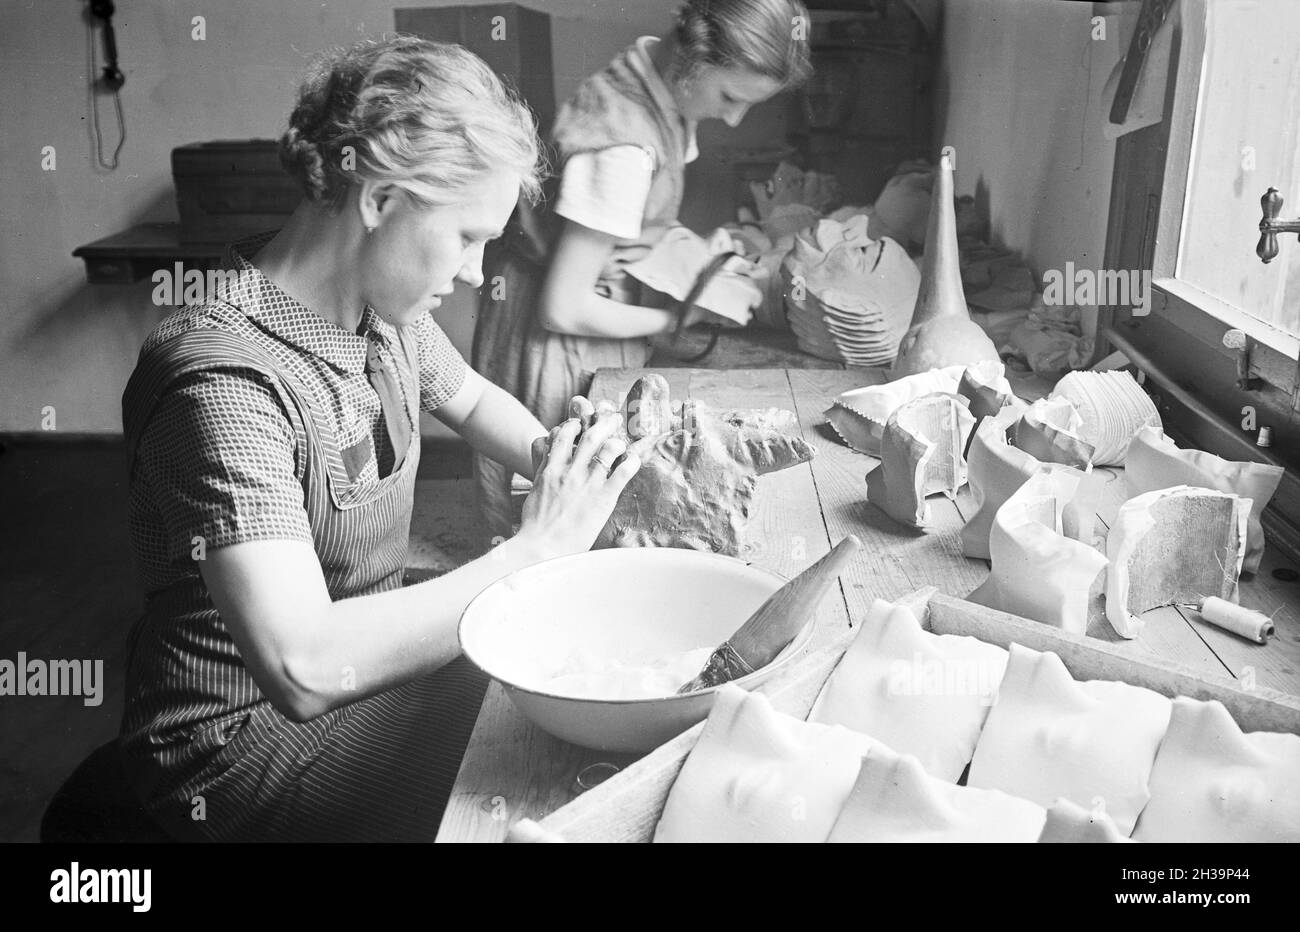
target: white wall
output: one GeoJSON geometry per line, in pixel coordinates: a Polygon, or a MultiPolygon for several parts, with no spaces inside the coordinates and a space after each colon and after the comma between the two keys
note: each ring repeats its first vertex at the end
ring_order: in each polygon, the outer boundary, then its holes
{"type": "MultiPolygon", "coordinates": [[[[81,3],[74,0],[6,0],[0,43],[0,162],[4,176],[0,199],[0,431],[40,430],[42,408],[53,405],[59,432],[120,432],[120,396],[144,337],[168,310],[150,303],[150,283],[87,286],[81,261],[70,256],[77,246],[144,221],[176,220],[169,154],[176,145],[203,140],[277,137],[284,127],[301,67],[315,51],[394,30],[394,6],[446,6],[441,0],[275,0],[225,0],[196,6],[161,0],[121,1],[115,21],[121,62],[128,78],[122,93],[128,137],[117,172],[94,168],[87,98],[88,38],[101,50],[99,33],[88,37],[81,3]],[[206,16],[206,42],[191,40],[191,16],[206,16]],[[55,146],[57,170],[42,171],[40,157],[44,146],[55,146]]],[[[550,12],[557,102],[637,35],[664,32],[676,0],[535,0],[527,5],[550,12]]],[[[466,354],[472,332],[473,295],[460,293],[440,309],[439,320],[466,354]]],[[[100,113],[110,152],[117,135],[110,97],[100,99],[100,113]]]]}
{"type": "MultiPolygon", "coordinates": [[[[218,138],[276,137],[282,129],[302,64],[319,49],[392,30],[394,6],[446,6],[439,0],[276,0],[230,0],[206,5],[207,41],[190,40],[192,8],[163,0],[121,2],[115,22],[127,80],[123,96],[129,138],[116,173],[94,168],[86,107],[87,34],[80,3],[69,0],[7,0],[0,46],[0,161],[5,173],[0,198],[0,431],[38,431],[43,406],[54,405],[59,431],[119,432],[120,396],[143,338],[167,310],[151,304],[148,281],[131,286],[88,286],[72,248],[146,220],[176,219],[169,153],[178,144],[218,138]],[[41,171],[42,146],[57,151],[57,171],[41,171]]],[[[957,193],[976,193],[988,207],[996,236],[1024,254],[1038,273],[1073,260],[1079,267],[1101,264],[1114,146],[1101,137],[1100,87],[1123,49],[1113,3],[1098,6],[1110,14],[1105,42],[1090,39],[1091,3],[1060,0],[947,0],[938,80],[937,143],[958,147],[957,193]]],[[[665,31],[677,0],[534,0],[528,5],[551,12],[557,102],[635,36],[665,31]]],[[[439,320],[466,353],[472,332],[473,296],[462,291],[440,309],[439,320]]],[[[109,98],[99,104],[110,147],[115,136],[109,98]]]]}
{"type": "MultiPolygon", "coordinates": [[[[1132,20],[1130,6],[1061,0],[946,0],[937,91],[936,146],[953,145],[957,150],[956,194],[974,194],[991,219],[993,238],[1020,252],[1038,275],[1072,261],[1077,268],[1100,269],[1104,250],[1115,145],[1101,135],[1107,111],[1100,93],[1113,66],[1124,54],[1132,20]],[[1105,18],[1105,39],[1093,39],[1093,15],[1105,18]]],[[[1095,325],[1095,309],[1086,309],[1089,326],[1095,325]]]]}

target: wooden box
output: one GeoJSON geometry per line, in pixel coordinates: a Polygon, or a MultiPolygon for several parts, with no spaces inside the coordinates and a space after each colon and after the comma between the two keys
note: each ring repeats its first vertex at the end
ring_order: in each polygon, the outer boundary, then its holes
{"type": "MultiPolygon", "coordinates": [[[[1263,688],[1243,689],[1229,678],[1211,679],[1185,667],[1159,659],[1139,660],[1100,640],[1077,635],[938,593],[932,586],[898,600],[915,611],[924,628],[938,634],[970,635],[1005,648],[1014,642],[1038,651],[1056,653],[1076,680],[1118,680],[1147,688],[1168,696],[1221,701],[1243,730],[1300,733],[1300,698],[1263,688]]],[[[703,729],[702,722],[537,823],[521,822],[512,828],[507,841],[650,842],[672,784],[703,729]]],[[[859,629],[854,626],[838,644],[807,656],[761,688],[777,710],[805,719],[822,688],[859,629]]]]}
{"type": "Polygon", "coordinates": [[[281,166],[275,140],[235,140],[189,144],[172,149],[172,170],[180,219],[180,243],[226,243],[267,230],[278,230],[301,201],[303,193],[298,184],[281,166]]]}

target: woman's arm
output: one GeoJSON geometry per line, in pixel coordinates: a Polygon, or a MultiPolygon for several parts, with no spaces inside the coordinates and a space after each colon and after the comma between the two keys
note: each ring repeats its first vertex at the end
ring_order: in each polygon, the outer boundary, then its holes
{"type": "Polygon", "coordinates": [[[597,294],[594,287],[614,248],[615,237],[566,219],[553,248],[549,265],[539,296],[539,323],[552,332],[584,336],[619,338],[644,337],[666,332],[675,326],[675,317],[670,311],[620,303],[597,294]]]}
{"type": "Polygon", "coordinates": [[[584,432],[574,419],[551,432],[549,448],[526,504],[520,533],[482,557],[442,577],[397,590],[332,603],[313,546],[301,541],[267,540],[249,541],[210,551],[199,567],[212,599],[256,682],[276,708],[295,721],[306,721],[329,710],[398,685],[438,668],[458,655],[457,622],[466,605],[481,589],[515,570],[547,558],[590,548],[626,484],[640,465],[631,453],[611,474],[590,463],[598,450],[611,461],[623,448],[613,437],[618,416],[606,415],[584,432]]]}
{"type": "Polygon", "coordinates": [[[512,469],[517,473],[530,479],[534,478],[531,448],[533,441],[547,433],[542,424],[515,398],[474,371],[467,369],[463,385],[451,400],[433,411],[434,416],[465,439],[476,451],[512,469]]]}
{"type": "Polygon", "coordinates": [[[306,721],[331,709],[407,681],[447,663],[458,655],[457,620],[470,600],[494,580],[545,557],[517,537],[501,544],[489,554],[439,578],[391,592],[331,602],[314,547],[303,542],[278,540],[251,541],[212,551],[201,565],[202,576],[218,610],[259,688],[282,714],[294,721],[306,721]]]}

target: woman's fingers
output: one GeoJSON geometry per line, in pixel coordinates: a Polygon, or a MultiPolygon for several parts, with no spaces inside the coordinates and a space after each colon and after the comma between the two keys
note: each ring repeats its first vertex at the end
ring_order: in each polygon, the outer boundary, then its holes
{"type": "Polygon", "coordinates": [[[616,502],[626,486],[639,470],[642,462],[633,449],[628,449],[610,473],[605,488],[613,496],[613,500],[616,502]]]}
{"type": "Polygon", "coordinates": [[[619,407],[607,399],[603,399],[595,405],[595,412],[597,416],[619,412],[619,407]]]}
{"type": "Polygon", "coordinates": [[[646,460],[655,446],[659,438],[655,437],[647,437],[636,440],[632,443],[628,449],[628,456],[636,456],[642,463],[646,460]]]}
{"type": "Polygon", "coordinates": [[[583,396],[573,396],[569,404],[569,416],[578,420],[584,429],[589,428],[593,424],[597,412],[591,401],[583,396]]]}
{"type": "MultiPolygon", "coordinates": [[[[602,475],[608,475],[627,449],[626,442],[617,435],[621,417],[614,411],[594,418],[590,426],[583,428],[578,418],[570,418],[552,430],[548,436],[534,440],[531,451],[537,473],[549,468],[564,468],[572,471],[589,470],[594,473],[598,468],[602,475]]],[[[570,409],[581,411],[578,406],[574,405],[570,409]]]]}
{"type": "Polygon", "coordinates": [[[627,445],[621,438],[612,437],[604,441],[591,460],[592,470],[607,476],[618,463],[619,459],[627,450],[627,445]]]}
{"type": "Polygon", "coordinates": [[[580,422],[576,419],[570,418],[551,431],[547,456],[547,464],[566,465],[573,462],[575,454],[575,445],[582,430],[580,422]]]}
{"type": "Polygon", "coordinates": [[[591,459],[604,442],[612,437],[617,432],[619,419],[616,415],[606,415],[596,419],[592,426],[583,431],[571,461],[574,468],[583,468],[589,465],[591,459]]]}
{"type": "MultiPolygon", "coordinates": [[[[531,451],[535,461],[541,453],[541,462],[533,488],[524,505],[522,533],[544,534],[550,543],[566,553],[588,549],[601,533],[626,486],[641,467],[642,460],[622,434],[623,417],[621,412],[609,409],[599,413],[594,406],[580,404],[575,400],[568,409],[574,416],[533,443],[531,451]],[[595,418],[584,427],[582,418],[595,418]]],[[[648,438],[643,448],[651,452],[656,438],[648,438]]]]}
{"type": "Polygon", "coordinates": [[[549,447],[550,439],[550,434],[536,437],[531,444],[531,457],[534,473],[534,478],[540,473],[549,447]]]}

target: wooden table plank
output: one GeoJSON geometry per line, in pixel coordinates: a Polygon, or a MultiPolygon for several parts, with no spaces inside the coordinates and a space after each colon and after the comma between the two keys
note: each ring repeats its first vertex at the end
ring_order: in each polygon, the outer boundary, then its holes
{"type": "MultiPolygon", "coordinates": [[[[810,463],[760,476],[741,556],[791,578],[824,555],[841,536],[831,536],[824,520],[810,463]]],[[[692,379],[692,396],[716,407],[763,408],[773,407],[794,412],[796,405],[785,370],[744,370],[729,372],[696,372],[692,379]]],[[[850,620],[843,594],[827,601],[818,616],[818,625],[812,644],[813,649],[832,643],[841,643],[849,636],[850,620]]],[[[804,437],[816,447],[818,437],[804,437]]]]}
{"type": "Polygon", "coordinates": [[[594,378],[588,396],[592,402],[609,401],[621,408],[628,390],[637,378],[649,374],[660,374],[669,385],[670,397],[677,398],[686,398],[690,397],[692,379],[697,370],[686,368],[649,367],[641,369],[601,369],[594,378]]]}
{"type": "Polygon", "coordinates": [[[612,763],[621,768],[635,759],[634,755],[603,754],[578,747],[551,736],[524,719],[499,684],[493,681],[488,689],[435,840],[439,842],[503,842],[510,825],[522,818],[540,819],[576,798],[582,792],[574,780],[585,767],[598,762],[612,763]]]}
{"type": "Polygon", "coordinates": [[[1192,610],[1182,611],[1187,621],[1239,681],[1300,696],[1300,583],[1277,580],[1271,574],[1274,569],[1283,567],[1295,570],[1296,566],[1270,550],[1266,549],[1258,576],[1240,583],[1240,604],[1268,614],[1274,621],[1277,635],[1261,645],[1228,632],[1204,621],[1192,610]]]}
{"type": "Polygon", "coordinates": [[[696,327],[688,330],[677,348],[656,347],[650,361],[653,366],[716,370],[773,368],[844,369],[843,362],[822,359],[800,350],[793,333],[787,329],[768,329],[753,327],[722,330],[712,351],[701,361],[685,362],[682,358],[695,355],[704,350],[709,340],[707,329],[696,327]]]}

